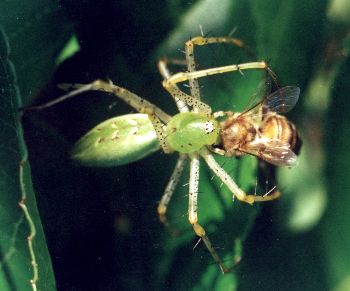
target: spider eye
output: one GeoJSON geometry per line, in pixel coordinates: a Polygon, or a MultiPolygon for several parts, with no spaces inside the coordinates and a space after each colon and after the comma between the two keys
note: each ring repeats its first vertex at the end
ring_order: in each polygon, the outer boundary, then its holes
{"type": "Polygon", "coordinates": [[[205,133],[208,134],[212,133],[215,129],[215,127],[212,121],[207,121],[205,124],[205,133]]]}

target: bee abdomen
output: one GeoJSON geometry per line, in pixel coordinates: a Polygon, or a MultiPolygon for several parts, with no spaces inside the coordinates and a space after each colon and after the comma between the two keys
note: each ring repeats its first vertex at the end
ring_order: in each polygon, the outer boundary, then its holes
{"type": "Polygon", "coordinates": [[[262,136],[271,139],[276,139],[286,143],[290,144],[290,148],[296,153],[298,153],[301,146],[301,141],[298,135],[295,125],[289,121],[284,116],[276,114],[266,116],[259,130],[262,136]]]}

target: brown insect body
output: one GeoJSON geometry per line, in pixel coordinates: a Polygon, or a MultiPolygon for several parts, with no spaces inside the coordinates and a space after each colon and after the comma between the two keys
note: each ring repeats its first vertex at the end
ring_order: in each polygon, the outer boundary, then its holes
{"type": "Polygon", "coordinates": [[[290,145],[290,149],[297,154],[299,153],[301,145],[301,140],[296,129],[296,126],[285,117],[279,114],[273,112],[269,112],[264,116],[262,125],[261,125],[259,130],[262,136],[268,138],[272,140],[276,139],[281,141],[290,145]]]}
{"type": "Polygon", "coordinates": [[[301,141],[297,132],[295,125],[283,116],[276,112],[285,112],[294,106],[289,100],[296,98],[298,92],[294,87],[291,93],[288,87],[288,96],[287,102],[281,97],[277,97],[277,93],[270,96],[266,103],[262,102],[248,111],[241,113],[227,113],[228,118],[220,123],[221,127],[220,135],[221,141],[217,148],[227,156],[234,156],[238,157],[248,153],[254,155],[265,161],[278,166],[293,166],[296,162],[296,153],[298,153],[301,145],[301,141]],[[272,103],[271,107],[267,106],[272,103]]]}
{"type": "Polygon", "coordinates": [[[242,151],[246,146],[246,144],[252,142],[256,138],[259,131],[258,126],[252,122],[251,118],[243,118],[238,113],[234,113],[224,121],[221,122],[221,128],[220,135],[222,143],[222,148],[227,156],[240,156],[244,154],[244,151],[242,151]]]}

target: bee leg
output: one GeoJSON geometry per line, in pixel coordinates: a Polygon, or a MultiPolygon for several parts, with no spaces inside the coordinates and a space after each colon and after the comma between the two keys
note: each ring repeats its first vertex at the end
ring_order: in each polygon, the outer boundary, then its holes
{"type": "Polygon", "coordinates": [[[233,114],[232,112],[226,111],[218,111],[216,112],[215,113],[214,111],[213,116],[215,119],[221,117],[232,116],[233,114]]]}
{"type": "Polygon", "coordinates": [[[211,146],[209,147],[208,147],[210,151],[222,156],[225,156],[226,155],[226,151],[219,148],[216,148],[211,146]]]}

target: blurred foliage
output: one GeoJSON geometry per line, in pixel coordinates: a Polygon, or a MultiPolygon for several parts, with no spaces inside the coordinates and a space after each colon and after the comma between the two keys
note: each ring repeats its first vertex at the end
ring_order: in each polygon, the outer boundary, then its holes
{"type": "MultiPolygon", "coordinates": [[[[200,24],[206,36],[224,36],[235,30],[234,36],[242,39],[257,56],[252,58],[239,48],[217,45],[195,49],[199,69],[259,59],[268,60],[282,84],[299,86],[303,92],[300,102],[288,117],[295,122],[304,141],[299,164],[295,169],[280,170],[278,183],[283,193],[281,201],[252,206],[232,201],[232,195],[204,165],[201,169],[199,209],[199,220],[204,224],[213,243],[228,264],[234,260],[242,259],[235,273],[222,276],[201,242],[193,251],[197,240],[187,222],[187,170],[169,209],[170,222],[184,233],[179,237],[171,237],[158,222],[155,209],[175,163],[176,155],[155,154],[139,162],[116,168],[85,168],[75,166],[69,158],[69,152],[75,141],[95,125],[111,117],[131,112],[130,108],[112,96],[94,92],[82,95],[44,111],[27,114],[23,120],[37,202],[46,238],[42,237],[40,221],[36,213],[34,200],[30,201],[38,234],[34,241],[35,252],[46,267],[39,266],[39,283],[46,284],[40,290],[55,290],[55,281],[50,270],[50,261],[45,253],[46,241],[51,257],[58,290],[165,290],[348,290],[350,246],[347,204],[349,186],[347,181],[348,143],[349,47],[349,7],[343,0],[325,1],[229,0],[165,1],[31,1],[6,0],[0,3],[0,23],[7,35],[11,49],[9,57],[2,52],[2,67],[11,61],[18,77],[18,83],[0,72],[1,89],[18,84],[25,105],[42,103],[64,94],[56,86],[61,83],[86,83],[98,78],[108,79],[157,104],[172,115],[176,110],[171,98],[161,87],[155,61],[163,56],[183,59],[183,45],[186,40],[201,33],[200,24]]],[[[201,80],[203,99],[216,110],[242,110],[247,106],[250,97],[257,92],[261,75],[257,72],[248,72],[243,76],[236,73],[201,80]]],[[[21,243],[14,250],[17,258],[25,254],[26,258],[15,262],[3,261],[3,247],[10,243],[10,237],[1,235],[2,275],[9,284],[10,277],[28,277],[17,290],[30,288],[31,269],[24,237],[30,232],[24,221],[22,231],[14,237],[21,243]]],[[[217,158],[243,189],[254,192],[257,160],[252,157],[237,159],[217,158]]],[[[23,152],[14,148],[16,157],[11,156],[5,143],[21,137],[21,130],[2,131],[1,177],[18,176],[23,152]]],[[[6,227],[14,228],[21,212],[17,205],[20,199],[16,190],[7,190],[1,185],[1,233],[7,233],[6,227]],[[9,213],[12,220],[8,222],[4,213],[9,213]]],[[[0,128],[6,128],[7,114],[15,114],[16,101],[8,101],[17,97],[5,92],[1,113],[0,128]]],[[[266,175],[261,172],[261,191],[265,190],[266,175]]],[[[173,72],[182,71],[182,67],[172,67],[173,72]]],[[[12,290],[10,286],[0,290],[12,290]]]]}
{"type": "Polygon", "coordinates": [[[326,171],[326,175],[328,179],[327,188],[329,195],[330,202],[322,226],[322,235],[324,243],[326,261],[329,274],[330,286],[336,290],[348,290],[350,277],[350,252],[349,248],[350,232],[346,217],[349,212],[350,201],[349,197],[350,185],[347,176],[349,165],[349,126],[349,115],[347,110],[350,110],[350,104],[347,96],[350,96],[350,85],[349,81],[350,69],[350,58],[348,57],[344,62],[338,71],[337,76],[332,92],[332,100],[328,115],[329,122],[327,126],[326,148],[328,156],[326,171]]]}

